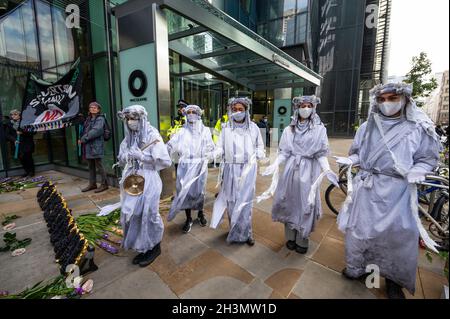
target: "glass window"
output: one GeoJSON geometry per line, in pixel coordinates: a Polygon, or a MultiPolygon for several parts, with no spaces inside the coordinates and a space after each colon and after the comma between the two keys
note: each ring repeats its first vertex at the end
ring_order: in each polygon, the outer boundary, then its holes
{"type": "Polygon", "coordinates": [[[286,16],[290,15],[295,14],[296,6],[296,0],[285,0],[283,6],[284,4],[283,11],[283,15],[286,16]]]}
{"type": "Polygon", "coordinates": [[[65,13],[60,9],[52,5],[52,10],[53,26],[55,43],[56,55],[56,61],[58,65],[73,61],[75,53],[74,50],[74,43],[72,34],[70,29],[66,27],[65,22],[65,13]]]}
{"type": "Polygon", "coordinates": [[[297,0],[297,12],[303,12],[308,10],[308,2],[310,1],[306,0],[297,0]]]}
{"type": "Polygon", "coordinates": [[[297,44],[302,43],[306,43],[307,27],[307,14],[299,14],[301,15],[297,15],[296,20],[297,20],[296,27],[296,34],[295,43],[297,44]]]}
{"type": "Polygon", "coordinates": [[[26,53],[24,37],[23,24],[22,18],[20,10],[16,10],[11,13],[4,19],[0,23],[0,30],[2,41],[2,56],[14,61],[22,62],[26,62],[26,53]]]}
{"type": "Polygon", "coordinates": [[[21,11],[24,30],[24,34],[26,47],[26,51],[27,61],[29,62],[29,66],[38,69],[39,67],[39,60],[37,40],[36,33],[36,28],[34,14],[31,1],[26,2],[28,3],[23,4],[20,9],[21,11]]]}
{"type": "Polygon", "coordinates": [[[40,1],[36,1],[37,15],[40,44],[41,56],[42,68],[45,69],[53,67],[56,65],[56,61],[53,37],[53,32],[50,5],[46,3],[40,1]]]}

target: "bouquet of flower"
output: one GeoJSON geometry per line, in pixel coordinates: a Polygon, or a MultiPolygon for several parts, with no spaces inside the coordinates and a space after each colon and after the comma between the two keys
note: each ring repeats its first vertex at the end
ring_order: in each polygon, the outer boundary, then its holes
{"type": "Polygon", "coordinates": [[[0,247],[0,252],[14,251],[20,249],[24,248],[29,245],[33,239],[27,238],[23,240],[18,240],[15,233],[5,233],[3,239],[6,245],[5,247],[0,247]]]}
{"type": "Polygon", "coordinates": [[[13,192],[15,191],[38,187],[47,181],[46,177],[40,176],[39,177],[29,178],[19,178],[21,179],[13,178],[4,178],[0,180],[0,194],[3,193],[13,192]]]}
{"type": "Polygon", "coordinates": [[[101,240],[107,240],[112,243],[120,245],[121,241],[117,237],[122,235],[117,226],[120,216],[120,210],[117,210],[107,216],[98,216],[95,214],[82,215],[76,219],[76,222],[80,231],[89,242],[111,253],[115,254],[119,251],[117,248],[101,240]]]}
{"type": "Polygon", "coordinates": [[[0,299],[59,299],[65,298],[66,299],[77,299],[81,296],[92,291],[93,281],[91,280],[86,281],[82,286],[78,287],[68,287],[66,281],[66,276],[60,275],[51,282],[47,283],[40,282],[30,288],[28,288],[21,292],[15,295],[9,295],[7,291],[0,294],[0,299]]]}

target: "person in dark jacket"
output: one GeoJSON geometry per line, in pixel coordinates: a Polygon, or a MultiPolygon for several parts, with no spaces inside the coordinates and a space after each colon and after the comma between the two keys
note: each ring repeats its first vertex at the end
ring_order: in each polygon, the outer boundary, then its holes
{"type": "Polygon", "coordinates": [[[265,115],[260,121],[261,122],[257,123],[258,127],[264,129],[265,129],[266,141],[266,147],[270,147],[270,126],[267,115],[266,117],[265,115]]]}
{"type": "Polygon", "coordinates": [[[107,176],[101,159],[104,157],[104,134],[105,118],[100,114],[101,110],[101,106],[96,102],[92,102],[89,106],[89,114],[84,124],[84,128],[83,133],[79,142],[82,144],[84,157],[88,161],[90,174],[89,185],[81,192],[87,192],[92,190],[96,190],[95,193],[100,193],[108,189],[107,176]],[[101,177],[101,184],[100,188],[97,188],[96,179],[96,171],[97,169],[101,177]]]}
{"type": "Polygon", "coordinates": [[[16,144],[18,144],[18,158],[25,171],[22,177],[33,177],[35,174],[35,167],[33,157],[32,155],[35,149],[34,134],[22,131],[19,126],[21,117],[21,112],[15,109],[10,112],[10,119],[9,123],[5,124],[5,133],[6,139],[10,142],[12,157],[15,154],[16,144]]]}

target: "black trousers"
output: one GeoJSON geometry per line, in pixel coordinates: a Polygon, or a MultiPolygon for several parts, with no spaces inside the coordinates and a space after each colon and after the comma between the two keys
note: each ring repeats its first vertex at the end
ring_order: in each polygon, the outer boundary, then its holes
{"type": "Polygon", "coordinates": [[[91,186],[96,184],[96,171],[97,169],[101,177],[101,184],[103,185],[107,185],[107,176],[106,172],[102,163],[102,159],[101,158],[97,159],[88,159],[88,162],[90,175],[89,181],[91,186]]]}
{"type": "Polygon", "coordinates": [[[35,173],[35,169],[34,160],[32,154],[34,153],[30,152],[24,152],[20,154],[19,155],[19,160],[25,171],[28,175],[34,175],[35,173]]]}

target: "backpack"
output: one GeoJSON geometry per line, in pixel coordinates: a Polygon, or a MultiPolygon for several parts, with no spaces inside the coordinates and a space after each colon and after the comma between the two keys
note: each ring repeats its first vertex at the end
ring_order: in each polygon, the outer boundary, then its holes
{"type": "Polygon", "coordinates": [[[104,141],[109,141],[111,139],[112,135],[111,129],[106,118],[106,116],[103,116],[105,120],[104,128],[104,132],[103,135],[104,141]]]}

